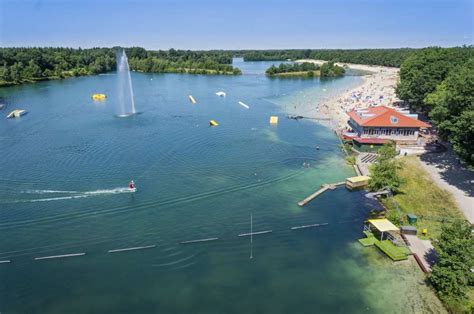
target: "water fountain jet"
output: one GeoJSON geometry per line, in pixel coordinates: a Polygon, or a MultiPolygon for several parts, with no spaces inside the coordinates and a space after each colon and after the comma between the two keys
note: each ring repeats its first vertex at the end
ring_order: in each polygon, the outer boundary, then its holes
{"type": "Polygon", "coordinates": [[[122,52],[117,53],[117,65],[118,87],[118,94],[117,117],[127,117],[136,114],[133,90],[130,72],[128,61],[128,59],[124,50],[122,52]]]}

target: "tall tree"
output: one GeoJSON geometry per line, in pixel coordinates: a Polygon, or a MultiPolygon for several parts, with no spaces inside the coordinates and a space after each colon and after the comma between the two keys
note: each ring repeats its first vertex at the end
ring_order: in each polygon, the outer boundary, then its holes
{"type": "Polygon", "coordinates": [[[389,188],[394,193],[398,192],[401,182],[398,172],[401,167],[400,162],[395,158],[396,154],[395,145],[392,143],[388,144],[385,144],[379,151],[376,163],[372,165],[370,170],[371,174],[371,179],[369,182],[369,188],[374,191],[377,191],[385,188],[389,188]]]}
{"type": "Polygon", "coordinates": [[[438,129],[441,137],[451,142],[456,153],[470,164],[474,164],[474,57],[464,64],[453,69],[444,81],[437,87],[435,91],[426,97],[426,103],[432,107],[430,114],[438,129]]]}
{"type": "Polygon", "coordinates": [[[424,100],[427,95],[435,90],[438,85],[443,81],[454,67],[467,61],[474,53],[473,47],[466,47],[444,48],[434,47],[422,49],[410,55],[402,64],[400,70],[400,81],[396,88],[396,92],[399,98],[408,102],[413,110],[424,111],[431,109],[425,106],[424,100]]]}
{"type": "Polygon", "coordinates": [[[466,293],[469,286],[474,287],[474,274],[471,270],[472,265],[474,265],[474,238],[472,235],[471,228],[468,223],[458,221],[452,224],[443,225],[440,239],[435,244],[436,249],[439,256],[439,261],[432,269],[430,280],[440,297],[448,306],[450,311],[472,313],[472,304],[468,306],[466,293]]]}

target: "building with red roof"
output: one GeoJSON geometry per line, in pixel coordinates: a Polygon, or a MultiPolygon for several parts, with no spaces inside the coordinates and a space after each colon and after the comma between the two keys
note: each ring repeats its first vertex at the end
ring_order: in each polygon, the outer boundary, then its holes
{"type": "Polygon", "coordinates": [[[420,129],[426,129],[431,127],[431,125],[419,120],[417,114],[410,114],[409,110],[397,109],[384,106],[377,106],[364,109],[359,109],[348,112],[349,119],[348,123],[353,130],[353,133],[347,133],[354,141],[360,144],[365,144],[380,145],[389,141],[394,141],[399,144],[416,144],[418,140],[420,129]]]}

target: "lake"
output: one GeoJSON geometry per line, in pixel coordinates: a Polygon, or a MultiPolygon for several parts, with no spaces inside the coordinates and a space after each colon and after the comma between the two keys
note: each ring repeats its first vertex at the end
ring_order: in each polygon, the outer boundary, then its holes
{"type": "Polygon", "coordinates": [[[338,182],[355,173],[346,165],[339,141],[329,127],[311,121],[286,119],[288,108],[320,102],[329,93],[336,93],[358,85],[363,78],[355,76],[333,79],[271,79],[262,74],[272,63],[234,61],[245,72],[240,76],[217,76],[132,73],[136,107],[140,114],[126,118],[116,118],[117,78],[115,73],[38,83],[0,89],[0,99],[9,106],[2,115],[15,108],[27,109],[28,114],[18,119],[0,119],[0,260],[12,260],[0,266],[0,313],[11,313],[379,313],[412,311],[425,308],[431,292],[423,284],[423,274],[410,263],[393,264],[372,248],[364,248],[358,244],[366,214],[379,206],[359,192],[348,192],[344,187],[325,193],[302,209],[296,204],[324,183],[338,182]],[[86,255],[61,259],[34,260],[38,257],[86,252],[86,255]],[[153,245],[150,249],[113,253],[108,250],[153,245]],[[214,237],[219,240],[183,245],[179,242],[214,237]],[[250,232],[252,215],[252,232],[273,230],[251,238],[236,235],[250,232]],[[106,93],[107,99],[102,102],[92,102],[93,93],[106,93]],[[291,230],[294,225],[328,224],[314,228],[291,230]],[[132,178],[139,189],[131,194],[126,188],[132,178]],[[268,124],[271,115],[280,116],[277,126],[268,124]],[[187,95],[193,95],[198,103],[192,105],[187,95]],[[211,118],[220,124],[216,127],[208,126],[211,118]],[[218,91],[226,91],[227,97],[215,96],[218,91]],[[248,110],[239,105],[239,100],[248,105],[248,110]]]}

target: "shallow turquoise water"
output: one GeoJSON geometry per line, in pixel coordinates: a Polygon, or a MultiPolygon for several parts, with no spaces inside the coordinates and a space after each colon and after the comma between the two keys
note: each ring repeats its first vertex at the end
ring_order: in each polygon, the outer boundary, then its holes
{"type": "MultiPolygon", "coordinates": [[[[316,99],[320,89],[330,88],[332,92],[356,85],[361,78],[353,77],[325,81],[268,79],[262,73],[269,63],[241,64],[245,74],[239,77],[132,73],[137,109],[141,114],[128,118],[114,117],[116,75],[100,75],[0,89],[0,98],[12,108],[24,108],[30,113],[18,120],[0,120],[1,175],[0,180],[0,260],[12,260],[10,264],[0,264],[0,313],[100,313],[109,312],[140,313],[311,313],[382,312],[384,304],[367,297],[368,283],[386,282],[387,278],[368,272],[365,253],[353,243],[361,236],[362,222],[368,212],[377,206],[357,192],[351,193],[342,188],[326,193],[302,209],[295,204],[324,183],[340,181],[354,173],[345,165],[338,140],[328,128],[312,122],[285,120],[285,98],[308,89],[316,99]],[[250,232],[250,214],[253,214],[253,232],[271,229],[273,233],[253,237],[253,259],[249,259],[251,246],[249,237],[236,237],[241,233],[250,232]],[[34,257],[85,252],[85,256],[66,259],[35,261],[34,257]],[[157,245],[154,249],[111,254],[107,250],[144,245],[157,245]],[[180,241],[219,236],[219,241],[180,246],[180,241]],[[294,231],[289,227],[316,223],[330,223],[323,227],[294,231]],[[97,91],[109,95],[104,103],[93,103],[89,97],[97,91]],[[123,189],[132,177],[139,187],[137,193],[128,193],[123,189]],[[271,126],[268,122],[269,115],[280,115],[279,125],[271,126]],[[220,125],[214,129],[208,126],[209,119],[216,119],[220,125]],[[217,97],[214,93],[221,90],[227,93],[227,98],[217,97]],[[198,103],[193,106],[188,99],[191,93],[198,103]],[[238,100],[248,104],[250,111],[238,105],[238,100]]],[[[392,298],[388,287],[381,295],[384,303],[405,305],[405,301],[392,298]]]]}

